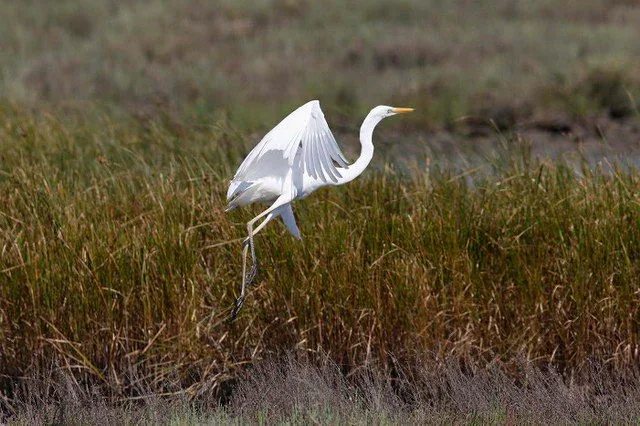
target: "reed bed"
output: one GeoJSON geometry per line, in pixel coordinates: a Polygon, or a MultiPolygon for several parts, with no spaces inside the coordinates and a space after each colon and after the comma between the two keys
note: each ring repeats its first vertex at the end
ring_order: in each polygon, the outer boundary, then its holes
{"type": "Polygon", "coordinates": [[[472,169],[454,171],[418,161],[412,166],[381,165],[347,186],[322,191],[294,206],[303,237],[302,243],[289,236],[283,226],[275,221],[256,239],[261,271],[236,323],[225,322],[239,289],[244,225],[261,207],[226,214],[224,196],[228,179],[254,139],[223,121],[201,126],[183,126],[161,119],[138,122],[61,122],[53,117],[4,108],[0,122],[0,377],[9,395],[17,378],[55,365],[83,383],[95,383],[115,396],[224,393],[224,386],[258,360],[296,351],[314,359],[329,357],[348,375],[374,364],[391,372],[393,363],[414,360],[428,353],[440,359],[508,362],[518,357],[572,375],[594,362],[621,371],[637,362],[640,309],[640,172],[631,165],[549,162],[530,156],[526,141],[506,137],[501,150],[472,169]]]}

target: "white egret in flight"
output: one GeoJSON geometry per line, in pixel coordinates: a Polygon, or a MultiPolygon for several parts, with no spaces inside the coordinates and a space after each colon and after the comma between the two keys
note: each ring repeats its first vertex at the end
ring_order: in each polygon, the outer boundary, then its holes
{"type": "Polygon", "coordinates": [[[339,185],[349,182],[359,176],[371,161],[374,150],[372,135],[375,127],[382,119],[396,114],[411,112],[412,108],[398,108],[387,106],[378,106],[372,109],[363,121],[360,130],[361,154],[354,163],[348,164],[329,127],[317,100],[313,100],[296,109],[271,130],[263,138],[247,156],[238,169],[230,184],[227,195],[229,203],[227,211],[256,202],[271,204],[268,208],[247,223],[247,237],[244,241],[243,256],[243,272],[241,292],[230,318],[234,320],[243,304],[246,290],[255,276],[258,267],[253,238],[261,230],[275,217],[281,217],[286,227],[295,238],[302,239],[290,204],[295,200],[304,198],[321,187],[339,185]],[[252,259],[252,267],[248,275],[246,269],[247,255],[250,248],[252,259]],[[260,218],[264,220],[254,230],[254,225],[260,218]]]}

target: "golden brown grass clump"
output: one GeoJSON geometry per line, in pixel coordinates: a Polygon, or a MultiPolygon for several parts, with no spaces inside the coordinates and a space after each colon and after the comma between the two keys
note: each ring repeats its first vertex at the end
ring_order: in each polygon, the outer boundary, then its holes
{"type": "Polygon", "coordinates": [[[256,242],[263,269],[237,323],[224,323],[238,288],[241,267],[240,246],[245,220],[258,211],[224,214],[226,183],[240,159],[244,137],[223,123],[194,130],[153,121],[145,124],[62,124],[54,119],[3,110],[0,123],[0,342],[0,377],[14,378],[50,362],[103,384],[119,394],[134,393],[141,381],[156,392],[175,385],[194,390],[203,383],[221,384],[244,364],[273,354],[297,351],[327,354],[349,372],[366,365],[388,365],[390,353],[402,361],[430,352],[442,357],[508,360],[518,356],[572,370],[581,368],[590,360],[622,367],[638,361],[640,248],[640,173],[631,166],[592,167],[535,161],[523,146],[507,151],[460,175],[437,169],[400,172],[388,166],[370,172],[352,184],[319,193],[295,206],[304,239],[299,243],[274,222],[256,242]]]}

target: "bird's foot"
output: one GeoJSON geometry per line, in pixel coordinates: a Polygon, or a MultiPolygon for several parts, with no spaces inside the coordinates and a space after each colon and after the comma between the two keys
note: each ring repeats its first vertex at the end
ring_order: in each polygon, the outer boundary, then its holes
{"type": "Polygon", "coordinates": [[[246,278],[246,286],[249,287],[253,282],[258,273],[260,264],[258,260],[257,260],[252,264],[251,268],[248,272],[246,278]]]}
{"type": "Polygon", "coordinates": [[[235,300],[233,308],[229,318],[229,322],[234,322],[236,319],[243,305],[245,296],[241,295],[235,300]]]}

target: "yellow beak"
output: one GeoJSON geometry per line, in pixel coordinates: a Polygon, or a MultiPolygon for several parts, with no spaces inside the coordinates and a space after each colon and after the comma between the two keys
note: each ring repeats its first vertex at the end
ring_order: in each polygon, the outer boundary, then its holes
{"type": "Polygon", "coordinates": [[[414,109],[412,108],[393,108],[392,111],[397,114],[406,113],[408,113],[414,111],[414,109]]]}

